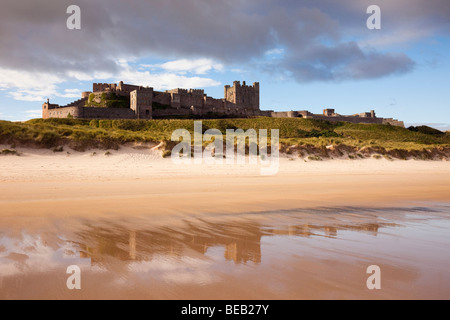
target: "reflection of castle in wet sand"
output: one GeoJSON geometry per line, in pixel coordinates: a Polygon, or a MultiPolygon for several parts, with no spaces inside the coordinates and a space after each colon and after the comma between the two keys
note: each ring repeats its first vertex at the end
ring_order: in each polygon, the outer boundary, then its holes
{"type": "Polygon", "coordinates": [[[114,258],[124,261],[150,261],[156,256],[184,257],[192,251],[205,255],[209,248],[221,247],[225,249],[224,258],[237,264],[252,262],[256,264],[261,263],[261,240],[263,236],[292,236],[309,237],[314,236],[337,237],[338,231],[347,230],[363,232],[376,236],[381,225],[377,223],[354,225],[323,226],[311,224],[293,225],[278,227],[267,227],[254,222],[250,223],[235,222],[237,224],[211,223],[203,221],[195,225],[190,223],[179,229],[161,228],[153,230],[128,230],[123,227],[114,226],[108,227],[99,227],[90,225],[87,230],[77,234],[81,237],[80,252],[80,258],[90,258],[93,264],[103,264],[109,259],[114,258]]]}

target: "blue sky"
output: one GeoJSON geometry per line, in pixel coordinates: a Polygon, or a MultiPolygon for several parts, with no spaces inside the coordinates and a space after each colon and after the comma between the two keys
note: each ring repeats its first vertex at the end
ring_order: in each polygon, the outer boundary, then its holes
{"type": "Polygon", "coordinates": [[[73,1],[81,8],[81,30],[69,30],[66,26],[68,1],[32,0],[5,1],[0,17],[0,120],[21,121],[41,116],[41,105],[48,98],[54,103],[63,105],[79,99],[82,91],[91,91],[93,82],[117,83],[122,80],[126,83],[152,86],[157,90],[177,88],[203,88],[209,96],[223,98],[223,86],[234,81],[261,82],[261,110],[308,110],[318,114],[325,108],[334,108],[340,114],[354,114],[374,109],[378,116],[398,118],[408,125],[426,124],[442,130],[450,130],[450,95],[448,76],[450,72],[450,22],[450,2],[445,0],[421,1],[417,0],[377,1],[381,11],[381,30],[369,30],[365,24],[370,15],[365,12],[372,1],[328,0],[309,1],[231,0],[226,2],[198,0],[132,1],[73,1]]]}

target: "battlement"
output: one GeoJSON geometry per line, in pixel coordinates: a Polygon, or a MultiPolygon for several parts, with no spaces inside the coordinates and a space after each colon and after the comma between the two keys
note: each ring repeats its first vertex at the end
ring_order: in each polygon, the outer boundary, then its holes
{"type": "MultiPolygon", "coordinates": [[[[240,88],[244,87],[249,88],[259,89],[259,82],[255,82],[250,86],[246,84],[246,81],[243,81],[242,86],[240,81],[233,81],[233,87],[235,88],[240,87],[240,88]]],[[[230,88],[230,86],[228,85],[224,86],[227,88],[230,88]]]]}
{"type": "Polygon", "coordinates": [[[109,91],[113,92],[117,91],[117,84],[99,83],[93,83],[93,92],[100,92],[109,91]]]}
{"type": "Polygon", "coordinates": [[[166,93],[177,94],[188,94],[188,90],[186,89],[178,88],[174,88],[176,89],[167,90],[165,91],[166,93]]]}
{"type": "Polygon", "coordinates": [[[168,90],[164,91],[167,93],[174,94],[186,94],[204,96],[204,94],[205,94],[203,89],[189,89],[175,88],[177,89],[168,90]]]}
{"type": "Polygon", "coordinates": [[[197,95],[204,96],[204,94],[205,94],[203,89],[190,89],[189,92],[192,95],[197,95]]]}

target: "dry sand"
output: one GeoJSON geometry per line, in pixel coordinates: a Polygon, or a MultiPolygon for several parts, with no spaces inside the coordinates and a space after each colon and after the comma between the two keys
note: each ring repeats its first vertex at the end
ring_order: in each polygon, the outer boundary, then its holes
{"type": "Polygon", "coordinates": [[[110,156],[105,156],[105,151],[95,150],[84,153],[72,151],[60,153],[21,149],[22,156],[0,156],[0,215],[20,214],[55,215],[66,214],[99,214],[124,213],[128,214],[177,212],[194,213],[258,211],[265,209],[289,209],[303,207],[347,205],[388,205],[407,201],[450,200],[450,163],[446,161],[391,161],[384,159],[313,161],[306,162],[300,158],[281,157],[278,175],[261,177],[259,165],[175,165],[170,158],[162,159],[158,151],[124,148],[119,151],[112,151],[110,156]]]}
{"type": "Polygon", "coordinates": [[[448,212],[428,216],[425,210],[420,219],[404,213],[379,208],[400,208],[450,202],[450,163],[445,161],[390,161],[383,159],[312,161],[281,156],[279,172],[273,176],[261,176],[257,165],[176,165],[156,151],[126,147],[107,156],[104,151],[94,150],[84,153],[66,150],[62,153],[41,150],[19,149],[22,156],[0,156],[0,271],[0,299],[31,298],[82,298],[205,299],[394,298],[450,298],[449,258],[444,254],[450,244],[448,233],[448,212]],[[89,260],[82,292],[68,291],[65,286],[65,259],[72,255],[89,260]],[[384,290],[376,293],[365,289],[366,267],[374,262],[384,269],[384,290]],[[304,213],[290,216],[290,212],[320,208],[324,214],[304,213]],[[76,244],[76,250],[60,239],[62,235],[76,244]],[[378,208],[360,213],[356,208],[378,208]]]}

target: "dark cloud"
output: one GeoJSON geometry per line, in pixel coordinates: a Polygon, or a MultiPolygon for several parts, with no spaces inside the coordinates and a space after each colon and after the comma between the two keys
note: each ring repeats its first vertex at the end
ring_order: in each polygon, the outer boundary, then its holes
{"type": "Polygon", "coordinates": [[[409,57],[404,54],[398,53],[387,53],[383,54],[373,50],[363,50],[354,42],[338,44],[334,46],[312,45],[297,55],[287,58],[280,62],[283,68],[290,71],[293,77],[299,82],[316,81],[339,81],[353,79],[372,79],[394,74],[398,74],[405,73],[413,69],[415,64],[409,57]]]}
{"type": "MultiPolygon", "coordinates": [[[[292,0],[230,0],[224,1],[202,0],[175,0],[153,1],[133,0],[81,1],[27,0],[3,0],[0,15],[0,68],[33,71],[50,71],[60,75],[71,69],[85,72],[102,71],[115,72],[120,68],[115,61],[120,58],[133,59],[152,55],[162,58],[191,58],[206,57],[218,60],[225,64],[245,64],[262,58],[267,51],[276,48],[284,48],[284,56],[266,69],[291,75],[299,81],[319,81],[376,78],[410,71],[415,63],[403,53],[387,53],[363,46],[351,37],[360,38],[369,35],[364,23],[368,17],[365,11],[372,1],[292,0]],[[80,5],[82,12],[82,28],[79,32],[66,29],[66,8],[72,4],[80,5]]],[[[415,0],[386,1],[379,0],[378,4],[383,10],[383,25],[394,30],[404,27],[415,28],[421,27],[440,32],[449,33],[450,2],[446,0],[423,1],[415,0]]]]}

